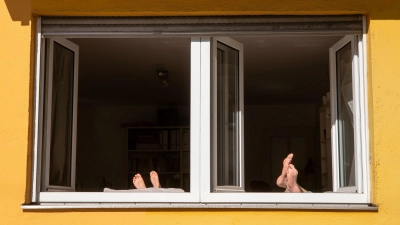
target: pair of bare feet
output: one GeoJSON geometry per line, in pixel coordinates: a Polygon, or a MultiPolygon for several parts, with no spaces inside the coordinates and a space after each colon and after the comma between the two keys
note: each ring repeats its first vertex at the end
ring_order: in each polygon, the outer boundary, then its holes
{"type": "MultiPolygon", "coordinates": [[[[307,192],[307,191],[297,184],[297,180],[298,172],[294,165],[291,162],[293,158],[293,154],[291,153],[284,159],[283,164],[282,172],[280,176],[278,177],[276,182],[279,187],[285,188],[285,192],[290,192],[294,193],[307,192]]],[[[138,189],[144,189],[147,187],[146,186],[142,177],[138,172],[133,178],[133,182],[134,186],[138,189]]],[[[151,170],[150,175],[150,180],[154,188],[160,188],[161,186],[159,182],[159,180],[157,172],[151,170]]]]}
{"type": "MultiPolygon", "coordinates": [[[[138,172],[133,178],[133,182],[134,186],[138,189],[145,189],[146,187],[146,186],[142,177],[138,172]]],[[[150,180],[154,188],[159,188],[161,187],[158,176],[157,172],[153,171],[151,171],[150,174],[150,180]]]]}
{"type": "Polygon", "coordinates": [[[285,192],[298,193],[303,192],[307,192],[307,191],[297,184],[297,180],[298,172],[294,165],[291,162],[293,158],[293,154],[291,153],[283,160],[283,164],[282,173],[277,179],[276,184],[280,187],[285,188],[285,192]]]}

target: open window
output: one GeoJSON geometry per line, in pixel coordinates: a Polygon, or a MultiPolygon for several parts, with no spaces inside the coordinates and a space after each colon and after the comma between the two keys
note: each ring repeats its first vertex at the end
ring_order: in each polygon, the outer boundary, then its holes
{"type": "Polygon", "coordinates": [[[212,150],[213,152],[213,189],[218,192],[229,191],[244,191],[244,165],[243,106],[243,45],[233,39],[227,38],[213,38],[211,47],[213,67],[212,80],[213,99],[212,104],[213,125],[212,132],[213,136],[212,140],[213,146],[212,150]]]}
{"type": "Polygon", "coordinates": [[[75,191],[76,146],[77,116],[77,101],[79,57],[79,47],[75,44],[65,39],[51,39],[47,39],[47,59],[46,82],[45,121],[45,142],[44,167],[44,177],[43,188],[47,191],[75,191]]]}
{"type": "Polygon", "coordinates": [[[330,48],[331,76],[331,88],[333,96],[332,101],[332,132],[333,154],[333,161],[334,171],[333,190],[339,192],[355,192],[360,191],[361,181],[361,176],[357,176],[357,171],[360,171],[359,152],[363,150],[360,147],[360,119],[359,78],[357,44],[357,36],[346,36],[330,48]]]}
{"type": "MultiPolygon", "coordinates": [[[[363,37],[360,32],[338,31],[330,33],[306,32],[288,35],[284,32],[274,35],[268,33],[244,32],[239,24],[222,35],[208,31],[191,30],[185,33],[138,34],[131,30],[125,33],[103,30],[92,33],[79,26],[65,28],[45,26],[52,23],[51,17],[44,25],[44,33],[40,41],[42,47],[38,54],[40,70],[38,82],[36,147],[38,159],[35,163],[37,187],[33,202],[81,202],[236,203],[367,203],[369,198],[367,176],[367,132],[365,100],[365,80],[363,70],[363,37]],[[285,194],[275,181],[282,171],[282,161],[290,153],[294,153],[293,163],[299,172],[297,181],[308,193],[285,194]],[[153,170],[157,171],[163,192],[137,192],[131,178],[140,172],[147,187],[153,186],[149,173],[153,170]],[[167,189],[182,189],[179,193],[167,189]]],[[[215,23],[210,29],[220,29],[215,23]]]]}

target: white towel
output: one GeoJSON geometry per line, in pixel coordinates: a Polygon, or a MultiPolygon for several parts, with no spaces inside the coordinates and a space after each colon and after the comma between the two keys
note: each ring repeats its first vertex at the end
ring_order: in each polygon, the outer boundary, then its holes
{"type": "Polygon", "coordinates": [[[180,193],[185,191],[183,189],[175,188],[157,188],[149,187],[151,188],[137,189],[117,190],[116,190],[108,188],[104,188],[104,192],[120,192],[124,193],[131,192],[137,192],[144,193],[148,192],[155,193],[180,193]]]}

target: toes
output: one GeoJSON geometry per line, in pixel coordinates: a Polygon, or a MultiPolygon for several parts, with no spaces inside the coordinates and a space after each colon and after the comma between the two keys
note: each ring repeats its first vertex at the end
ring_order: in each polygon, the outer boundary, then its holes
{"type": "Polygon", "coordinates": [[[290,164],[293,158],[293,154],[291,152],[287,157],[287,163],[290,164]]]}
{"type": "Polygon", "coordinates": [[[150,174],[151,177],[158,177],[158,175],[156,171],[151,171],[150,174]]]}
{"type": "Polygon", "coordinates": [[[288,172],[296,168],[295,167],[293,164],[289,164],[288,167],[288,172]]]}
{"type": "Polygon", "coordinates": [[[290,164],[293,158],[293,154],[291,153],[287,156],[288,157],[284,159],[283,164],[285,165],[290,164]]]}
{"type": "Polygon", "coordinates": [[[141,177],[141,175],[140,174],[136,174],[133,178],[134,181],[140,179],[141,177]]]}

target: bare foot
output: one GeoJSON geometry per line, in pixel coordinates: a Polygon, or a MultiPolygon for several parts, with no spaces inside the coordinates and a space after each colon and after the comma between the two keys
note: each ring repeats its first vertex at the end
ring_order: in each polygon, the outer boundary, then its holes
{"type": "Polygon", "coordinates": [[[154,188],[160,188],[161,186],[159,182],[159,180],[157,172],[153,171],[151,171],[150,174],[150,179],[152,184],[154,188]]]}
{"type": "Polygon", "coordinates": [[[293,154],[291,152],[283,161],[283,166],[281,175],[278,178],[276,182],[279,187],[286,188],[287,186],[287,173],[289,165],[291,162],[293,158],[293,154]]]}
{"type": "Polygon", "coordinates": [[[133,182],[134,186],[138,189],[145,189],[146,187],[143,179],[140,174],[136,174],[133,178],[133,182]]]}
{"type": "Polygon", "coordinates": [[[300,190],[299,184],[298,186],[297,181],[298,172],[296,168],[295,168],[293,164],[289,164],[288,166],[287,175],[287,192],[295,193],[299,193],[303,191],[300,190]]]}

